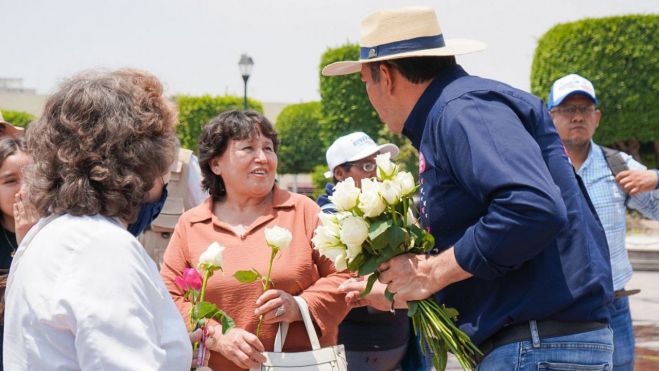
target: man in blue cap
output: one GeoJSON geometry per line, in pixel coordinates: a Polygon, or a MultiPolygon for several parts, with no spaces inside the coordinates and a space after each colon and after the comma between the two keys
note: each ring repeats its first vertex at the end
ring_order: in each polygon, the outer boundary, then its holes
{"type": "Polygon", "coordinates": [[[601,116],[594,87],[590,81],[576,74],[570,74],[555,81],[550,91],[548,106],[551,116],[572,163],[585,185],[606,233],[610,253],[615,299],[609,306],[614,337],[613,369],[617,371],[632,370],[634,366],[634,334],[629,306],[628,295],[638,292],[633,290],[627,291],[625,287],[632,275],[632,269],[625,246],[626,220],[626,208],[635,209],[648,218],[659,219],[659,173],[655,170],[649,170],[626,153],[620,152],[597,145],[592,138],[599,124],[601,116]]]}
{"type": "Polygon", "coordinates": [[[483,43],[461,39],[444,39],[433,9],[421,7],[379,11],[368,16],[362,21],[359,60],[333,63],[322,70],[325,75],[342,75],[359,72],[370,100],[381,119],[392,132],[405,134],[420,152],[421,223],[436,239],[435,253],[428,255],[404,254],[379,265],[380,279],[395,296],[396,305],[433,296],[440,302],[459,311],[458,324],[485,353],[478,370],[592,369],[603,370],[611,367],[613,342],[607,305],[613,298],[611,271],[605,235],[585,192],[575,175],[544,103],[536,97],[502,83],[470,75],[457,64],[454,56],[484,49],[483,43]]]}

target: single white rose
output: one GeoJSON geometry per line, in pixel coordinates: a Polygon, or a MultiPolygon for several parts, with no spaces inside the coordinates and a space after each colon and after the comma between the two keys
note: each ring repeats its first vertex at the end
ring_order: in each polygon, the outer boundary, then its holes
{"type": "Polygon", "coordinates": [[[198,268],[205,270],[205,267],[212,266],[221,267],[223,260],[223,252],[225,247],[221,245],[217,242],[212,242],[208,247],[199,257],[198,268]]]}
{"type": "Polygon", "coordinates": [[[403,196],[407,196],[413,193],[416,186],[413,175],[409,172],[400,172],[395,176],[394,180],[400,188],[401,194],[403,196]]]}
{"type": "Polygon", "coordinates": [[[335,265],[337,271],[342,271],[347,269],[347,255],[346,246],[317,247],[316,248],[321,255],[327,258],[332,261],[335,265]]]}
{"type": "Polygon", "coordinates": [[[394,181],[388,180],[384,180],[380,185],[380,194],[389,205],[394,205],[398,203],[401,197],[401,193],[399,185],[394,181]]]}
{"type": "Polygon", "coordinates": [[[312,239],[312,242],[317,249],[328,248],[342,245],[339,236],[340,230],[338,224],[335,226],[330,225],[326,226],[320,226],[316,228],[315,233],[312,239]]]}
{"type": "Polygon", "coordinates": [[[270,228],[265,228],[265,238],[268,245],[273,248],[280,250],[285,249],[290,243],[292,239],[292,234],[288,229],[277,226],[270,228]]]}
{"type": "Polygon", "coordinates": [[[338,224],[338,218],[336,214],[334,213],[326,213],[321,211],[318,215],[319,219],[320,219],[321,225],[325,226],[338,224]]]}
{"type": "Polygon", "coordinates": [[[410,207],[409,207],[407,212],[406,219],[406,225],[408,226],[412,225],[416,225],[418,226],[417,220],[414,212],[412,208],[410,207]]]}
{"type": "Polygon", "coordinates": [[[340,236],[340,241],[348,246],[355,245],[360,245],[367,239],[368,235],[369,225],[367,221],[360,217],[355,216],[347,217],[341,221],[340,236]]]}
{"type": "Polygon", "coordinates": [[[375,159],[377,167],[377,178],[381,180],[392,179],[396,174],[397,170],[397,166],[390,160],[391,156],[390,152],[385,152],[385,153],[377,155],[375,159]]]}
{"type": "Polygon", "coordinates": [[[375,180],[367,179],[362,179],[361,183],[362,187],[362,192],[359,197],[359,201],[358,208],[368,217],[375,217],[381,214],[386,209],[386,203],[379,193],[380,183],[375,180]]]}
{"type": "Polygon", "coordinates": [[[360,189],[356,187],[353,179],[350,177],[340,182],[334,187],[333,195],[328,198],[336,205],[338,211],[344,211],[352,209],[356,206],[359,198],[360,193],[360,189]]]}
{"type": "Polygon", "coordinates": [[[362,251],[362,245],[360,244],[358,245],[348,245],[347,248],[347,258],[351,261],[357,257],[362,251]]]}

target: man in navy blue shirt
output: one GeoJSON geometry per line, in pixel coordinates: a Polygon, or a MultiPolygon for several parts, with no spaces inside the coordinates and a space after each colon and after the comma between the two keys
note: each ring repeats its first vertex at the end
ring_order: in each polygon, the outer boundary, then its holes
{"type": "Polygon", "coordinates": [[[460,311],[458,324],[486,354],[479,366],[480,370],[511,369],[610,369],[613,348],[607,305],[612,299],[611,271],[605,235],[582,184],[577,179],[545,106],[540,99],[499,82],[468,75],[455,61],[454,56],[484,49],[483,43],[467,40],[444,40],[434,10],[427,8],[407,8],[375,12],[362,21],[360,61],[337,62],[324,68],[323,74],[331,76],[360,72],[370,100],[383,122],[394,132],[406,135],[420,152],[421,222],[436,238],[435,255],[400,255],[380,265],[380,279],[395,295],[397,306],[406,301],[423,299],[434,294],[438,301],[460,311]]]}

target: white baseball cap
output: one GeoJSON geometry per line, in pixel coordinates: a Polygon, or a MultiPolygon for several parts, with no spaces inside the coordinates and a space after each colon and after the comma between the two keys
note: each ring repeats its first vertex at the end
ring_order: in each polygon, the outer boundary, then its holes
{"type": "Polygon", "coordinates": [[[326,155],[326,159],[330,170],[324,173],[326,178],[332,178],[334,169],[338,166],[347,162],[357,161],[372,155],[378,152],[389,152],[392,158],[396,157],[399,153],[399,149],[396,145],[388,143],[381,145],[377,145],[371,137],[362,132],[354,132],[336,139],[327,150],[326,155]]]}
{"type": "Polygon", "coordinates": [[[564,99],[573,94],[580,94],[592,100],[596,105],[598,102],[593,85],[590,81],[579,75],[575,74],[570,74],[555,81],[551,88],[548,100],[548,108],[551,109],[561,104],[564,99]]]}

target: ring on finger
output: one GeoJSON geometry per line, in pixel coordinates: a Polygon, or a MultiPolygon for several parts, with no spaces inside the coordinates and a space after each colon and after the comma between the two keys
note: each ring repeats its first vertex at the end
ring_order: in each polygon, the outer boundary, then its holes
{"type": "Polygon", "coordinates": [[[279,306],[275,312],[274,316],[277,317],[281,316],[285,314],[286,310],[283,304],[282,306],[281,304],[280,308],[279,306]]]}

